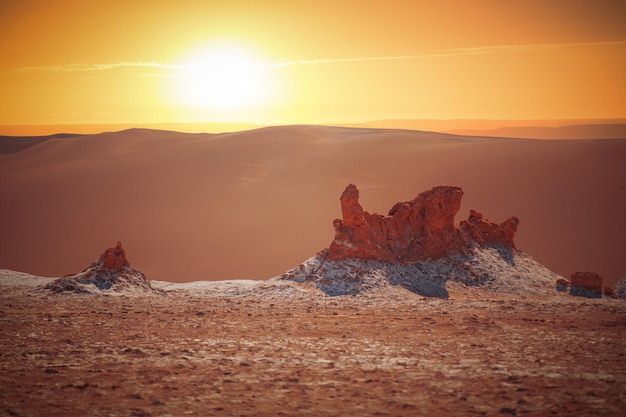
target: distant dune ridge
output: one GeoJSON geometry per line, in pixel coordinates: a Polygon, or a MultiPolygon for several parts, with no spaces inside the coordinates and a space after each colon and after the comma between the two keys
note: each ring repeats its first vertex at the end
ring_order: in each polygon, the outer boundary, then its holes
{"type": "Polygon", "coordinates": [[[328,236],[334,230],[327,220],[338,217],[337,197],[348,183],[360,184],[363,205],[373,212],[383,212],[388,204],[440,184],[456,184],[464,190],[461,213],[477,206],[499,223],[514,213],[523,220],[523,228],[515,235],[515,245],[561,276],[584,270],[598,272],[612,286],[626,272],[626,216],[626,140],[570,140],[546,141],[460,136],[408,130],[311,126],[284,126],[221,134],[196,134],[140,129],[88,135],[49,138],[16,152],[0,154],[0,267],[39,275],[58,276],[82,269],[84,262],[111,242],[122,241],[133,257],[133,264],[151,279],[175,282],[234,279],[266,279],[282,273],[328,244],[328,236]]]}
{"type": "Polygon", "coordinates": [[[626,139],[626,119],[592,119],[570,120],[414,120],[408,119],[406,120],[380,120],[351,125],[353,127],[397,128],[427,131],[434,131],[459,135],[495,137],[546,139],[626,139]]]}
{"type": "Polygon", "coordinates": [[[58,139],[75,137],[81,135],[67,134],[52,134],[54,135],[42,136],[22,136],[18,137],[4,136],[0,136],[0,154],[8,154],[22,151],[51,139],[58,139]]]}
{"type": "Polygon", "coordinates": [[[450,133],[464,135],[479,136],[512,137],[542,139],[622,139],[626,138],[626,123],[619,124],[588,125],[570,125],[554,127],[536,126],[523,126],[503,127],[492,129],[453,129],[446,132],[450,133]]]}

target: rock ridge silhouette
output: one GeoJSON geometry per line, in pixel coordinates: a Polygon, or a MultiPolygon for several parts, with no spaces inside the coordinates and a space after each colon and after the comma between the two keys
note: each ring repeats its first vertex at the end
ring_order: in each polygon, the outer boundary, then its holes
{"type": "Polygon", "coordinates": [[[377,213],[371,214],[364,210],[359,202],[359,192],[355,184],[349,184],[340,198],[343,218],[334,220],[335,237],[328,249],[327,259],[334,260],[351,258],[370,259],[395,263],[409,263],[427,259],[435,259],[455,253],[468,251],[477,246],[500,246],[511,250],[515,249],[514,237],[519,224],[518,217],[512,217],[500,224],[490,222],[479,212],[471,210],[468,218],[456,226],[454,222],[455,216],[459,210],[463,192],[460,187],[448,186],[439,186],[421,193],[413,200],[396,203],[389,211],[387,217],[377,213]]]}

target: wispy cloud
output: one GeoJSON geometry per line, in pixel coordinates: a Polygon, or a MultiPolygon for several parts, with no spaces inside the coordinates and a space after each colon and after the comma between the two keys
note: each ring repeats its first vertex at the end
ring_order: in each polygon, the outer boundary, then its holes
{"type": "Polygon", "coordinates": [[[50,116],[59,117],[59,116],[63,117],[67,116],[72,117],[95,116],[100,117],[107,117],[112,115],[114,113],[107,111],[82,112],[76,111],[67,111],[65,112],[61,112],[49,113],[50,116]]]}
{"type": "Polygon", "coordinates": [[[48,66],[39,66],[23,67],[15,69],[16,72],[26,73],[31,72],[84,72],[103,71],[127,68],[146,68],[168,70],[177,70],[186,68],[185,66],[151,62],[120,62],[116,63],[92,64],[79,63],[62,65],[48,66]]]}
{"type": "MultiPolygon", "coordinates": [[[[334,58],[289,60],[261,64],[255,65],[260,68],[279,68],[283,67],[328,64],[364,62],[410,60],[460,56],[506,54],[579,47],[610,46],[626,45],[626,40],[621,41],[564,43],[528,44],[498,45],[447,49],[440,52],[421,54],[381,56],[334,58]]],[[[191,69],[190,66],[153,62],[140,62],[126,62],[91,64],[77,63],[73,64],[50,66],[36,66],[17,68],[13,71],[20,73],[43,72],[92,72],[131,68],[137,68],[161,70],[166,73],[143,73],[138,75],[146,76],[172,78],[181,76],[166,72],[191,69]]]]}
{"type": "Polygon", "coordinates": [[[626,45],[626,40],[622,41],[590,42],[568,43],[556,43],[534,44],[520,44],[500,45],[473,47],[448,49],[450,54],[463,55],[494,54],[505,53],[511,53],[531,51],[536,51],[567,48],[599,46],[609,46],[626,45]]]}
{"type": "Polygon", "coordinates": [[[265,65],[262,67],[273,68],[301,65],[359,62],[388,61],[393,60],[409,60],[459,56],[478,55],[488,55],[538,51],[577,47],[626,45],[626,41],[611,41],[609,42],[560,43],[544,44],[528,44],[496,45],[475,47],[447,49],[440,52],[435,53],[408,55],[383,56],[321,59],[307,60],[282,61],[265,65]]]}

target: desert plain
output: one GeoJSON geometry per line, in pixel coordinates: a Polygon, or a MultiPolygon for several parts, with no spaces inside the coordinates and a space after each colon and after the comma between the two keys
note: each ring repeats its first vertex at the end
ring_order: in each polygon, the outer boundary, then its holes
{"type": "Polygon", "coordinates": [[[0,275],[0,414],[8,416],[289,416],[298,415],[311,416],[482,416],[505,415],[530,416],[618,416],[626,409],[626,302],[608,298],[587,299],[556,292],[552,295],[504,294],[448,282],[448,299],[423,297],[398,286],[351,295],[330,297],[310,285],[277,280],[200,282],[180,284],[152,281],[152,287],[164,291],[159,294],[53,294],[41,290],[42,285],[52,280],[4,270],[0,275]]]}

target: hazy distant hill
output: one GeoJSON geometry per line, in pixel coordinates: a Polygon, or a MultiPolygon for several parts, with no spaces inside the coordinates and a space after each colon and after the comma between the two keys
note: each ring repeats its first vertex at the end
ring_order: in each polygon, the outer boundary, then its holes
{"type": "Polygon", "coordinates": [[[592,125],[570,125],[555,127],[535,127],[531,126],[509,127],[504,127],[495,129],[479,130],[464,129],[454,130],[449,130],[448,133],[464,135],[481,136],[514,137],[523,138],[546,139],[626,139],[626,124],[602,124],[592,125]]]}
{"type": "Polygon", "coordinates": [[[48,140],[53,139],[69,138],[79,136],[79,135],[59,133],[47,136],[24,136],[18,137],[4,136],[0,136],[0,154],[6,154],[19,152],[48,140]]]}
{"type": "Polygon", "coordinates": [[[355,127],[399,128],[404,129],[433,131],[463,135],[479,136],[523,138],[546,139],[609,139],[618,138],[622,139],[626,138],[626,119],[611,119],[559,120],[431,120],[409,119],[407,120],[388,120],[372,121],[359,124],[346,125],[355,127]]]}

